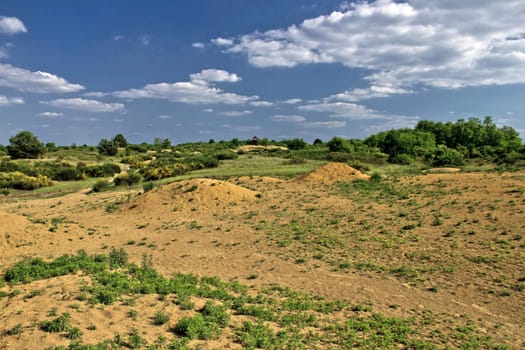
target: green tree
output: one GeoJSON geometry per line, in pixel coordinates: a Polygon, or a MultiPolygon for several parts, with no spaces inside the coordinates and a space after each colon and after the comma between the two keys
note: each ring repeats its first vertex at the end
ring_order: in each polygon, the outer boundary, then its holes
{"type": "Polygon", "coordinates": [[[98,150],[101,155],[113,156],[117,154],[118,152],[118,147],[116,143],[114,141],[106,139],[103,139],[99,142],[98,146],[98,150]]]}
{"type": "Polygon", "coordinates": [[[354,150],[353,149],[350,143],[344,139],[340,137],[334,137],[329,141],[328,140],[327,145],[329,148],[330,152],[351,152],[354,150]]]}
{"type": "Polygon", "coordinates": [[[36,136],[29,131],[22,131],[9,139],[10,144],[7,147],[8,153],[12,159],[36,159],[44,153],[45,149],[43,143],[40,142],[36,136]]]}
{"type": "Polygon", "coordinates": [[[114,137],[112,141],[115,143],[117,147],[121,147],[123,148],[127,147],[128,143],[127,139],[125,138],[123,134],[119,133],[114,137]]]}

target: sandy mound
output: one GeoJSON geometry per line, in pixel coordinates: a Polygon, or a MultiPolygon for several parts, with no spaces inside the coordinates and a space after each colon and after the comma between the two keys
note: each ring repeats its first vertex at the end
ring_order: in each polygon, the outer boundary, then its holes
{"type": "Polygon", "coordinates": [[[321,166],[304,175],[302,175],[292,180],[298,182],[332,183],[340,181],[350,181],[360,179],[369,179],[370,177],[356,169],[342,163],[328,163],[321,166]]]}
{"type": "Polygon", "coordinates": [[[160,187],[144,194],[130,203],[129,208],[133,210],[134,208],[149,210],[161,206],[168,206],[174,209],[195,208],[212,208],[241,203],[247,201],[254,201],[259,193],[255,191],[223,181],[208,179],[193,179],[180,181],[160,187]]]}

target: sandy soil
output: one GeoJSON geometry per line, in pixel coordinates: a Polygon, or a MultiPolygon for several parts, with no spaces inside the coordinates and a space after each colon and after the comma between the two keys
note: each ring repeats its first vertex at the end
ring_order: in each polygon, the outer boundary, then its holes
{"type": "MultiPolygon", "coordinates": [[[[133,190],[95,194],[78,193],[56,198],[15,200],[7,198],[0,205],[0,272],[25,257],[50,258],[84,249],[88,254],[107,252],[110,247],[125,247],[133,261],[140,262],[142,254],[150,254],[155,268],[168,275],[178,272],[220,277],[225,280],[237,280],[259,288],[272,282],[306,292],[373,306],[375,311],[402,317],[420,317],[428,311],[445,320],[440,327],[466,317],[476,321],[485,332],[517,349],[525,345],[525,292],[517,288],[525,277],[525,192],[525,173],[487,174],[476,173],[432,174],[402,178],[391,183],[409,193],[390,199],[387,194],[380,194],[373,200],[359,192],[347,193],[336,182],[369,178],[357,170],[341,164],[329,164],[297,179],[286,181],[265,177],[244,177],[223,181],[199,179],[176,182],[145,193],[133,190]],[[416,276],[396,272],[391,268],[400,266],[417,270],[416,276]],[[316,243],[321,236],[324,244],[316,243]]],[[[45,318],[52,306],[67,311],[85,278],[76,274],[20,286],[20,297],[0,298],[0,334],[20,323],[31,330],[18,336],[0,336],[0,349],[37,348],[66,343],[63,338],[43,332],[29,325],[45,318]],[[43,294],[30,299],[21,298],[32,290],[45,290],[43,294]]],[[[76,323],[97,325],[97,332],[84,332],[84,343],[126,332],[132,323],[119,305],[74,313],[76,323]]],[[[159,308],[159,304],[146,298],[134,308],[144,310],[159,308]]],[[[205,348],[238,348],[235,344],[215,343],[206,343],[205,348]]]]}

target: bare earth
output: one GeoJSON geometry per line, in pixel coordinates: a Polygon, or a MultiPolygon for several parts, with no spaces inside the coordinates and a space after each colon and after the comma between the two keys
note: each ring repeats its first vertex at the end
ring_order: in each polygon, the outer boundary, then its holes
{"type": "MultiPolygon", "coordinates": [[[[0,204],[0,272],[26,257],[40,257],[48,259],[83,249],[90,254],[105,253],[112,247],[124,247],[133,261],[140,262],[142,254],[151,255],[154,267],[167,276],[179,272],[239,281],[257,288],[274,283],[305,292],[372,306],[375,311],[394,316],[422,318],[430,313],[439,321],[437,329],[446,330],[451,324],[468,319],[476,323],[483,332],[515,349],[525,347],[525,213],[525,173],[494,174],[478,173],[450,173],[421,175],[382,181],[403,193],[374,192],[365,196],[364,190],[346,189],[339,184],[369,177],[343,164],[330,164],[312,173],[289,181],[265,177],[245,177],[222,181],[206,179],[186,180],[163,186],[146,193],[136,190],[95,194],[77,193],[55,198],[15,200],[7,197],[0,204]]],[[[96,331],[84,331],[82,341],[87,344],[128,332],[131,327],[142,329],[147,339],[152,339],[169,328],[153,327],[148,317],[160,307],[170,310],[174,304],[162,304],[153,296],[142,297],[134,308],[142,311],[136,321],[127,317],[126,308],[120,304],[91,308],[80,305],[81,313],[70,308],[84,280],[81,275],[71,275],[16,286],[22,292],[18,296],[0,299],[0,349],[27,349],[69,344],[64,337],[43,332],[33,325],[44,319],[52,307],[57,307],[59,313],[70,310],[74,324],[96,325],[96,331]],[[5,332],[20,323],[27,330],[18,335],[6,336],[5,332]],[[32,290],[43,290],[43,294],[30,298],[23,298],[32,290]]],[[[203,344],[203,348],[240,348],[223,338],[203,344]]],[[[169,320],[174,323],[182,314],[169,320]]]]}

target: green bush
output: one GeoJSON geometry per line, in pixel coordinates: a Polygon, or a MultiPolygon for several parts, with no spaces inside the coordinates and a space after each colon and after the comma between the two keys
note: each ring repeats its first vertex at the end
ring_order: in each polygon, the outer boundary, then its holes
{"type": "Polygon", "coordinates": [[[449,148],[443,145],[439,145],[436,149],[433,159],[433,166],[460,166],[464,164],[464,159],[462,154],[458,151],[454,149],[449,148]]]}
{"type": "Polygon", "coordinates": [[[99,180],[93,185],[92,190],[94,192],[102,192],[107,190],[112,187],[112,184],[110,183],[106,180],[99,180]]]}
{"type": "Polygon", "coordinates": [[[114,182],[116,186],[128,186],[140,183],[143,179],[143,177],[137,172],[127,172],[129,173],[122,174],[116,177],[115,176],[114,182]]]}
{"type": "Polygon", "coordinates": [[[221,334],[221,330],[218,324],[209,321],[201,314],[197,314],[196,316],[190,317],[185,317],[181,318],[175,326],[173,330],[177,335],[191,339],[197,339],[204,340],[215,339],[221,334]]]}

